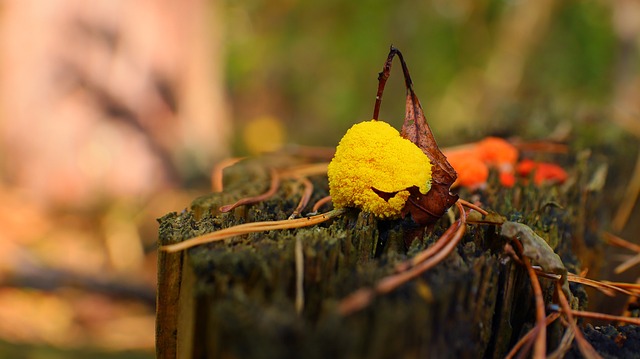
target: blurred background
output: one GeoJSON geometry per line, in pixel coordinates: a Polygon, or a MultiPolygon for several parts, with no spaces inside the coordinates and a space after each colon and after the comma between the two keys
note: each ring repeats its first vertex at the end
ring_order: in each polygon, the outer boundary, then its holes
{"type": "MultiPolygon", "coordinates": [[[[291,143],[333,147],[350,125],[371,118],[378,77],[391,43],[402,50],[410,68],[416,90],[439,143],[446,146],[476,140],[488,134],[538,138],[556,134],[578,146],[603,148],[613,159],[612,210],[628,217],[639,215],[633,185],[640,182],[640,173],[633,175],[640,140],[640,3],[635,0],[512,0],[344,1],[98,0],[0,0],[0,358],[153,357],[157,217],[188,207],[190,200],[208,191],[213,164],[230,155],[258,154],[291,143]]],[[[400,127],[404,113],[404,84],[396,67],[385,94],[380,118],[400,127]]],[[[636,239],[640,222],[618,221],[611,228],[627,239],[636,239]]]]}

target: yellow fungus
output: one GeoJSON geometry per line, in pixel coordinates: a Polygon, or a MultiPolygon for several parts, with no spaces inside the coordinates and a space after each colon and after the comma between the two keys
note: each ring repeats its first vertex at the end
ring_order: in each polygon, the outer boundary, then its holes
{"type": "Polygon", "coordinates": [[[409,195],[408,188],[415,186],[425,195],[431,187],[431,163],[428,157],[412,142],[401,137],[398,131],[385,122],[374,120],[358,123],[351,127],[340,141],[334,157],[328,167],[328,175],[330,192],[335,208],[356,207],[371,213],[380,218],[394,218],[400,215],[409,195]],[[374,192],[372,188],[384,192],[397,194],[387,201],[374,192]]]}

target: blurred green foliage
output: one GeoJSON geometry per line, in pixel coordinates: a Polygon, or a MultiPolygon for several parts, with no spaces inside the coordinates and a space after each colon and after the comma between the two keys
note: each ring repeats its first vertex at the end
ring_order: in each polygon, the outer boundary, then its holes
{"type": "Polygon", "coordinates": [[[559,8],[555,15],[544,41],[539,46],[528,70],[527,79],[536,92],[546,92],[559,97],[569,97],[573,101],[585,100],[598,102],[606,101],[612,90],[616,49],[615,40],[610,21],[611,14],[603,3],[591,1],[575,1],[559,8]]]}
{"type": "MultiPolygon", "coordinates": [[[[273,115],[283,120],[290,136],[289,141],[317,145],[334,145],[350,124],[371,118],[377,84],[377,74],[381,69],[391,43],[403,51],[413,77],[415,88],[434,130],[449,143],[446,132],[473,124],[474,131],[504,115],[504,108],[517,103],[527,107],[533,99],[563,104],[564,108],[572,109],[581,104],[605,104],[611,94],[616,54],[616,38],[611,26],[611,11],[605,1],[571,1],[555,2],[532,0],[436,0],[417,2],[402,0],[392,2],[376,0],[346,2],[334,0],[316,1],[281,0],[277,1],[249,0],[241,2],[226,1],[224,8],[225,13],[228,89],[232,103],[235,126],[240,127],[249,119],[264,114],[273,115]],[[525,56],[521,80],[513,92],[487,99],[494,91],[483,79],[490,61],[501,47],[522,52],[513,57],[525,56]],[[524,4],[534,11],[550,11],[549,19],[532,28],[535,41],[522,45],[517,37],[509,38],[505,24],[518,23],[518,16],[527,16],[516,9],[524,4]],[[464,101],[478,95],[482,106],[470,107],[454,120],[449,114],[459,105],[462,109],[469,104],[464,101]],[[452,94],[452,84],[459,84],[462,90],[452,94]]],[[[382,107],[381,118],[398,126],[404,114],[404,90],[398,62],[395,64],[382,107]]]]}

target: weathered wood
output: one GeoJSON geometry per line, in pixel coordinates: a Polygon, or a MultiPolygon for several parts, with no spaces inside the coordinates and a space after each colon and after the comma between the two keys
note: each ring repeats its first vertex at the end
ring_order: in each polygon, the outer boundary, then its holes
{"type": "MultiPolygon", "coordinates": [[[[329,223],[308,228],[251,234],[170,254],[159,253],[158,358],[208,358],[223,357],[246,358],[382,358],[413,357],[500,358],[535,322],[534,301],[526,271],[503,253],[505,241],[492,226],[471,226],[458,248],[441,264],[390,294],[378,297],[368,308],[344,318],[337,313],[337,303],[351,292],[393,272],[395,264],[431,244],[449,225],[447,218],[441,219],[433,230],[407,249],[403,240],[404,221],[379,221],[366,213],[353,210],[329,223]],[[303,243],[305,307],[299,316],[295,309],[295,275],[294,243],[297,238],[303,243]]],[[[584,240],[591,229],[586,226],[592,219],[591,204],[594,200],[585,188],[590,175],[586,169],[568,186],[539,189],[533,186],[519,186],[509,189],[492,186],[480,196],[485,206],[531,226],[554,248],[572,272],[580,266],[573,249],[592,251],[592,244],[584,240]]],[[[236,209],[230,213],[220,214],[217,208],[245,196],[263,193],[269,185],[268,170],[264,161],[254,160],[234,166],[225,172],[226,191],[194,200],[190,211],[169,214],[160,219],[159,245],[166,245],[239,223],[287,218],[300,199],[301,189],[294,181],[285,181],[275,197],[261,203],[236,209]]],[[[312,202],[328,194],[325,176],[316,176],[311,178],[316,186],[312,202]]],[[[583,306],[587,298],[578,285],[571,288],[583,306]]],[[[546,299],[551,300],[552,281],[542,280],[546,299]]],[[[550,347],[560,338],[561,330],[551,328],[550,347]]],[[[471,198],[469,193],[461,193],[462,198],[471,198]]]]}

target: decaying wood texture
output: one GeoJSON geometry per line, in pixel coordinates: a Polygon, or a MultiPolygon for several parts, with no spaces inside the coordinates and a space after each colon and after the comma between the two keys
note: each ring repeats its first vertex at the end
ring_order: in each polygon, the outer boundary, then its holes
{"type": "MultiPolygon", "coordinates": [[[[365,358],[410,358],[414,357],[501,358],[535,323],[534,300],[526,270],[504,253],[505,240],[493,226],[471,225],[458,247],[444,262],[390,294],[377,297],[370,306],[359,312],[343,317],[337,311],[338,302],[355,290],[373,284],[378,279],[393,272],[396,264],[431,244],[450,225],[446,215],[419,241],[406,248],[403,237],[408,221],[379,221],[366,213],[353,210],[331,222],[307,228],[250,234],[173,253],[159,252],[157,340],[158,358],[365,358]],[[302,243],[304,306],[300,315],[296,310],[296,278],[295,241],[302,243]]],[[[548,242],[572,273],[583,267],[578,258],[591,258],[599,243],[592,241],[598,193],[587,188],[593,171],[579,164],[573,181],[562,187],[539,188],[522,184],[510,189],[500,187],[495,182],[482,194],[459,193],[462,198],[480,200],[485,208],[497,211],[511,220],[527,224],[548,242]]],[[[305,189],[298,182],[285,180],[274,197],[260,203],[239,207],[228,213],[221,214],[218,207],[267,191],[270,181],[270,167],[301,160],[286,158],[247,160],[225,170],[225,191],[196,199],[189,210],[160,217],[159,245],[167,245],[239,223],[289,218],[305,189]]],[[[326,176],[311,176],[315,188],[308,208],[328,193],[326,176]]],[[[555,348],[564,331],[557,320],[548,330],[550,351],[555,348]]],[[[550,301],[555,282],[541,277],[545,300],[550,301]]],[[[586,304],[586,294],[579,285],[572,285],[571,290],[582,306],[586,304]]]]}

